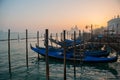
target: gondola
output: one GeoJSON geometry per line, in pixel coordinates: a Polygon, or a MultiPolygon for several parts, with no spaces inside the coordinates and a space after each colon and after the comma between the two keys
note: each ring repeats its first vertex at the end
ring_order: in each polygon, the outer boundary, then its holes
{"type": "MultiPolygon", "coordinates": [[[[100,57],[107,57],[109,54],[111,50],[109,47],[107,50],[91,50],[93,51],[89,50],[85,50],[84,53],[84,55],[87,56],[100,57]]],[[[63,48],[58,48],[51,46],[50,45],[48,49],[50,50],[48,51],[59,51],[63,52],[63,48]]],[[[67,53],[71,53],[72,56],[74,52],[74,49],[70,49],[66,50],[67,53]]],[[[44,49],[43,48],[36,45],[36,48],[40,49],[44,49]]],[[[80,51],[76,52],[77,54],[81,54],[83,52],[78,52],[80,51]]]]}
{"type": "MultiPolygon", "coordinates": [[[[74,45],[74,40],[70,40],[66,39],[65,41],[66,45],[66,47],[70,47],[74,45]]],[[[53,42],[58,45],[62,47],[64,46],[64,41],[60,41],[62,42],[52,39],[48,39],[52,42],[53,42]]],[[[76,45],[78,45],[83,42],[80,40],[76,40],[75,44],[76,42],[76,45]]]]}
{"type": "MultiPolygon", "coordinates": [[[[78,57],[78,56],[74,58],[72,54],[74,54],[70,52],[66,52],[66,60],[69,61],[74,61],[74,60],[78,62],[79,61],[86,62],[99,63],[112,62],[116,62],[118,57],[116,56],[110,57],[108,58],[104,57],[100,57],[86,56],[82,56],[78,57]]],[[[63,60],[64,58],[64,56],[63,51],[56,51],[52,50],[54,51],[48,51],[48,57],[60,60],[63,60]]],[[[31,49],[35,52],[42,55],[43,56],[47,55],[46,54],[46,49],[44,48],[38,49],[40,48],[34,47],[31,46],[31,49]]]]}

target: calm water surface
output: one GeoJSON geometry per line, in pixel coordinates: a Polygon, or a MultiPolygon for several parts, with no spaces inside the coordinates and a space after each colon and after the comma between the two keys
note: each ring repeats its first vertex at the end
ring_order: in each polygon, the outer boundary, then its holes
{"type": "MultiPolygon", "coordinates": [[[[16,39],[15,41],[11,41],[11,67],[12,71],[11,76],[9,75],[8,60],[8,48],[7,41],[0,41],[0,80],[46,80],[46,68],[45,61],[43,57],[38,61],[37,56],[38,55],[29,48],[29,66],[27,70],[26,63],[26,52],[25,47],[26,49],[25,40],[20,40],[19,43],[16,39]]],[[[120,67],[119,69],[120,63],[118,62],[114,63],[108,63],[110,64],[104,63],[105,64],[101,63],[93,64],[92,63],[86,64],[81,64],[77,65],[76,70],[76,80],[120,80],[120,67]]],[[[63,80],[63,74],[64,70],[63,65],[64,67],[62,60],[61,62],[59,61],[51,60],[49,61],[50,75],[50,80],[63,80]]],[[[67,63],[67,80],[75,80],[74,75],[74,68],[72,64],[71,63],[67,63]]],[[[36,39],[29,39],[29,45],[30,43],[34,46],[36,42],[36,39]]],[[[41,38],[40,41],[40,46],[43,46],[43,43],[41,38]]]]}

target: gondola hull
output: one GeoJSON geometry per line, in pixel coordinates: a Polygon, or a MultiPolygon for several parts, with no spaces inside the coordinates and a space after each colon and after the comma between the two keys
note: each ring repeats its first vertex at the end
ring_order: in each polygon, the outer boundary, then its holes
{"type": "MultiPolygon", "coordinates": [[[[99,63],[112,62],[116,62],[117,60],[117,56],[116,56],[109,58],[97,57],[87,56],[83,56],[77,57],[74,59],[74,57],[70,54],[74,54],[72,53],[66,53],[66,60],[70,61],[74,61],[75,59],[75,61],[79,62],[77,61],[81,62],[79,61],[85,62],[89,62],[90,64],[90,62],[94,63],[98,63],[99,61],[99,63]]],[[[48,51],[48,57],[56,59],[63,60],[64,59],[64,55],[62,51],[48,51]]],[[[46,49],[44,48],[38,49],[40,48],[31,47],[31,49],[39,54],[41,54],[43,56],[47,55],[44,53],[46,53],[46,49]]]]}
{"type": "MultiPolygon", "coordinates": [[[[106,49],[108,50],[92,50],[94,51],[88,50],[84,51],[84,55],[87,56],[100,57],[107,57],[109,55],[110,51],[110,49],[106,49]]],[[[59,48],[54,48],[56,47],[49,46],[49,51],[62,51],[63,53],[63,49],[59,48]]],[[[68,53],[74,53],[74,49],[70,49],[66,51],[68,53]]],[[[36,48],[43,49],[45,48],[40,47],[36,45],[36,48]]],[[[78,52],[75,53],[80,54],[82,53],[78,51],[78,52]]],[[[70,54],[72,55],[74,54],[70,54]]]]}

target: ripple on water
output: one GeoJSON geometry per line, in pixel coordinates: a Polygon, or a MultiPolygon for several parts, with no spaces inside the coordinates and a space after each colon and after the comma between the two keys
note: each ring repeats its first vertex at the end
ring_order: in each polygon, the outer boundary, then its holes
{"type": "MultiPolygon", "coordinates": [[[[37,56],[38,55],[29,48],[29,55],[28,53],[29,58],[28,62],[29,66],[27,70],[26,63],[25,45],[25,41],[21,41],[20,43],[14,42],[11,43],[12,47],[11,48],[11,62],[12,74],[11,78],[9,75],[8,62],[8,54],[6,50],[6,48],[7,44],[3,42],[2,45],[4,46],[0,46],[0,80],[33,80],[46,80],[46,66],[45,59],[42,57],[38,62],[37,56]]],[[[108,64],[85,64],[77,65],[76,70],[76,80],[106,80],[106,77],[110,76],[110,78],[115,78],[120,75],[120,63],[112,63],[108,64]]],[[[64,72],[64,67],[63,62],[59,62],[51,60],[49,61],[50,79],[51,80],[63,80],[64,72]]],[[[74,69],[73,65],[69,64],[67,64],[66,67],[66,74],[67,80],[74,80],[74,69]]],[[[34,42],[28,42],[34,44],[36,43],[34,42]]],[[[44,45],[42,44],[41,44],[39,45],[44,45]]]]}

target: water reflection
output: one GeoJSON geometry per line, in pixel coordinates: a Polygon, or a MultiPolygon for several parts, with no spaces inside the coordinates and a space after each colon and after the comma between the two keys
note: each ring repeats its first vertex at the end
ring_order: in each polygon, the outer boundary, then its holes
{"type": "MultiPolygon", "coordinates": [[[[68,71],[67,72],[67,76],[68,76],[75,80],[79,79],[83,79],[84,78],[86,80],[92,79],[94,80],[94,79],[103,77],[105,79],[109,77],[116,78],[117,80],[119,73],[119,72],[116,67],[116,64],[120,64],[116,62],[114,63],[84,63],[76,64],[76,77],[74,77],[74,71],[73,62],[71,65],[71,62],[67,62],[66,67],[68,71]]],[[[50,69],[51,75],[53,75],[53,73],[56,73],[56,75],[60,75],[61,79],[63,76],[63,61],[61,60],[50,59],[49,62],[49,64],[50,68],[54,68],[55,69],[50,69]],[[58,69],[59,68],[61,69],[58,69]]],[[[45,62],[45,59],[43,58],[42,57],[38,63],[37,57],[35,61],[34,60],[35,64],[41,65],[43,64],[42,62],[46,63],[45,62]]],[[[57,76],[56,78],[58,78],[57,76]]],[[[39,70],[39,67],[38,68],[39,70]]]]}

